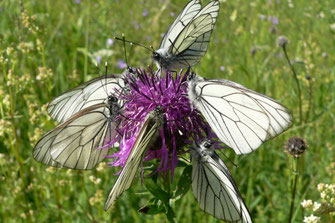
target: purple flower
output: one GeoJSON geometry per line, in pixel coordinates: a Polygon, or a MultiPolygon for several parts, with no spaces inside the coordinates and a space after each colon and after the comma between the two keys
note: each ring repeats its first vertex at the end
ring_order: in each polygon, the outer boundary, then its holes
{"type": "Polygon", "coordinates": [[[147,9],[144,9],[142,13],[143,18],[144,17],[148,16],[149,13],[147,9]]]}
{"type": "MultiPolygon", "coordinates": [[[[155,159],[161,160],[156,171],[166,174],[170,169],[172,177],[178,162],[177,155],[184,154],[189,150],[184,146],[192,145],[193,141],[200,141],[206,134],[209,139],[215,137],[211,131],[209,126],[196,110],[190,106],[190,102],[187,96],[187,80],[188,70],[183,75],[182,71],[176,75],[173,73],[167,73],[163,76],[155,74],[150,70],[149,72],[137,68],[135,77],[130,74],[124,78],[128,84],[128,89],[117,96],[121,99],[126,102],[123,107],[122,114],[119,118],[122,122],[118,128],[119,135],[122,139],[120,143],[120,150],[109,157],[115,159],[109,163],[115,166],[124,166],[141,127],[149,112],[155,110],[155,108],[160,107],[164,114],[164,127],[159,131],[160,136],[152,142],[144,161],[155,159]]],[[[217,149],[220,144],[216,144],[217,149]]]]}
{"type": "Polygon", "coordinates": [[[107,45],[108,47],[112,45],[113,45],[114,41],[112,38],[108,38],[107,41],[107,45]]]}
{"type": "Polygon", "coordinates": [[[135,29],[139,29],[140,28],[139,24],[135,21],[132,22],[132,23],[135,28],[135,29]]]}
{"type": "Polygon", "coordinates": [[[225,70],[225,67],[224,66],[220,66],[220,70],[223,71],[225,70]]]}
{"type": "Polygon", "coordinates": [[[266,16],[262,14],[260,14],[259,17],[261,20],[264,20],[266,16]]]}
{"type": "Polygon", "coordinates": [[[96,56],[95,59],[98,65],[101,61],[102,57],[100,56],[96,56]]]}
{"type": "Polygon", "coordinates": [[[81,2],[81,0],[74,0],[75,5],[76,4],[80,4],[81,2]]]}
{"type": "Polygon", "coordinates": [[[170,14],[171,17],[174,17],[175,15],[174,11],[173,13],[172,11],[170,14]]]}
{"type": "Polygon", "coordinates": [[[273,17],[272,20],[272,24],[274,25],[278,25],[279,23],[279,19],[277,17],[273,17]]]}
{"type": "Polygon", "coordinates": [[[121,59],[119,59],[117,63],[117,67],[120,69],[124,69],[127,68],[127,64],[121,59]]]}

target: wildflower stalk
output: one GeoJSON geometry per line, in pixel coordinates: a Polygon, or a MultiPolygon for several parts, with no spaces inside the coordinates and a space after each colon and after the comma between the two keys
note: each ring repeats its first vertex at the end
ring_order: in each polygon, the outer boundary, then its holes
{"type": "Polygon", "coordinates": [[[298,96],[299,102],[299,122],[301,125],[302,121],[302,104],[301,91],[300,84],[298,79],[297,74],[288,56],[286,48],[286,44],[284,44],[281,46],[284,52],[285,57],[288,62],[288,63],[290,67],[297,85],[298,96]]]}
{"type": "MultiPolygon", "coordinates": [[[[90,4],[88,0],[88,12],[86,16],[87,16],[86,19],[86,23],[85,40],[85,49],[87,52],[88,48],[89,31],[89,22],[90,8],[90,4]]],[[[88,56],[86,52],[84,55],[84,77],[83,75],[84,80],[82,81],[86,81],[88,65],[88,56]]]]}
{"type": "Polygon", "coordinates": [[[293,173],[294,173],[294,179],[292,192],[291,199],[290,211],[289,215],[289,219],[288,223],[291,223],[292,221],[293,212],[295,200],[296,190],[297,183],[299,174],[298,167],[299,161],[299,157],[294,157],[295,161],[296,161],[295,164],[295,169],[293,173]]]}
{"type": "Polygon", "coordinates": [[[307,76],[306,79],[308,80],[309,88],[309,95],[308,108],[305,119],[305,123],[307,123],[307,119],[308,120],[311,109],[312,104],[313,90],[312,85],[312,81],[310,76],[307,76]]]}
{"type": "MultiPolygon", "coordinates": [[[[88,201],[90,197],[89,196],[88,190],[87,190],[85,181],[84,174],[82,174],[82,181],[85,194],[87,198],[88,201]]],[[[88,202],[89,210],[92,220],[92,222],[96,222],[94,216],[92,207],[90,203],[91,202],[88,202]]]]}
{"type": "Polygon", "coordinates": [[[58,216],[58,222],[62,222],[62,218],[61,211],[62,208],[59,195],[59,188],[53,184],[51,182],[51,187],[56,199],[58,213],[57,218],[58,216]]]}

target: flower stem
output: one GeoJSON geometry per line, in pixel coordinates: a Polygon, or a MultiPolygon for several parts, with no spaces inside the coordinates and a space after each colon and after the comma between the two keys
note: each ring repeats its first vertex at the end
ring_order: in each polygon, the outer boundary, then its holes
{"type": "Polygon", "coordinates": [[[289,219],[288,223],[291,223],[292,221],[293,211],[294,207],[294,203],[295,199],[296,189],[298,178],[299,173],[298,170],[299,157],[295,158],[295,161],[296,159],[294,174],[295,174],[294,176],[293,191],[292,189],[291,203],[290,208],[289,219]]]}
{"type": "Polygon", "coordinates": [[[301,125],[302,122],[302,106],[301,91],[300,84],[298,79],[297,74],[288,56],[286,49],[286,45],[284,45],[282,46],[284,53],[285,57],[288,62],[289,65],[293,73],[293,75],[295,79],[297,86],[299,102],[299,121],[301,125]]]}
{"type": "Polygon", "coordinates": [[[312,83],[311,79],[308,79],[309,87],[309,97],[308,108],[305,119],[305,123],[307,123],[311,109],[312,105],[313,91],[312,83]]]}

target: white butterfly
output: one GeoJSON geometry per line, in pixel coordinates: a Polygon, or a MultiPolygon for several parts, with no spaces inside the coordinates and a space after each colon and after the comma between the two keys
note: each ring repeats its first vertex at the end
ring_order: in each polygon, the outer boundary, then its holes
{"type": "Polygon", "coordinates": [[[92,169],[105,158],[110,147],[97,149],[104,146],[115,138],[117,132],[116,130],[117,124],[114,120],[120,111],[120,105],[117,98],[109,95],[107,103],[99,103],[83,109],[52,130],[47,133],[39,140],[34,149],[33,156],[36,161],[52,166],[59,167],[65,167],[75,169],[92,169]]]}
{"type": "Polygon", "coordinates": [[[212,1],[203,8],[201,10],[201,5],[200,0],[191,0],[185,7],[168,30],[164,36],[157,51],[153,52],[152,58],[156,63],[159,68],[162,68],[167,70],[180,69],[186,68],[194,65],[198,63],[201,57],[205,55],[216,20],[220,7],[218,0],[212,1]]]}
{"type": "Polygon", "coordinates": [[[205,118],[220,140],[233,149],[238,154],[246,154],[251,152],[256,149],[266,141],[278,135],[288,129],[292,123],[292,118],[287,108],[274,100],[266,96],[251,90],[231,81],[217,79],[211,80],[207,80],[193,73],[188,76],[188,96],[192,104],[205,118]]]}
{"type": "Polygon", "coordinates": [[[128,157],[126,162],[111,191],[109,195],[105,204],[105,210],[112,206],[120,195],[126,190],[130,187],[136,175],[137,171],[143,160],[146,154],[151,142],[157,137],[158,137],[159,131],[163,123],[163,114],[160,108],[158,106],[155,110],[150,112],[147,116],[139,132],[135,142],[128,157]]]}
{"type": "Polygon", "coordinates": [[[196,144],[191,152],[192,166],[192,191],[198,202],[201,209],[219,219],[231,222],[242,223],[251,223],[252,221],[250,215],[241,195],[227,167],[216,153],[212,147],[211,141],[205,140],[199,145],[196,144]]]}
{"type": "MultiPolygon", "coordinates": [[[[124,80],[121,75],[108,75],[106,76],[102,76],[83,83],[77,87],[69,90],[57,97],[52,100],[49,104],[47,110],[50,116],[55,120],[60,123],[62,123],[81,110],[89,107],[96,104],[102,103],[107,101],[109,95],[115,95],[119,91],[120,93],[125,86],[124,80]]],[[[128,68],[127,70],[124,72],[128,72],[128,68]]]]}

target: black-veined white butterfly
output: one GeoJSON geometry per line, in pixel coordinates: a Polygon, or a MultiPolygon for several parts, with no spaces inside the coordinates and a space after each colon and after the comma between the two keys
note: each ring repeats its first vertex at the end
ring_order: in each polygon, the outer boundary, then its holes
{"type": "Polygon", "coordinates": [[[238,154],[246,154],[251,152],[256,149],[266,141],[278,135],[290,127],[292,123],[292,118],[286,107],[271,98],[248,89],[241,85],[227,80],[213,79],[215,80],[207,80],[193,73],[188,76],[188,96],[192,104],[205,118],[220,140],[233,149],[238,154]]]}
{"type": "Polygon", "coordinates": [[[203,8],[201,10],[201,5],[200,0],[191,0],[185,7],[168,30],[164,36],[157,51],[153,52],[152,58],[156,63],[159,68],[162,68],[167,70],[180,69],[186,68],[194,65],[198,63],[202,56],[204,56],[207,50],[211,35],[220,7],[219,0],[212,1],[203,8]]]}
{"type": "Polygon", "coordinates": [[[114,95],[119,91],[120,93],[125,86],[125,83],[123,78],[126,74],[126,73],[131,71],[131,69],[127,69],[123,75],[106,75],[95,78],[89,81],[85,82],[78,86],[74,88],[69,90],[53,99],[49,104],[47,110],[50,116],[55,120],[60,123],[62,123],[81,110],[89,107],[96,104],[107,102],[109,95],[114,95]]]}
{"type": "Polygon", "coordinates": [[[195,145],[191,151],[192,167],[192,191],[198,202],[201,209],[219,219],[230,222],[243,223],[251,223],[252,221],[250,215],[236,184],[227,167],[215,151],[210,140],[205,140],[199,144],[201,145],[195,145]]]}
{"type": "Polygon", "coordinates": [[[146,154],[151,142],[158,136],[160,129],[163,123],[163,114],[161,109],[158,107],[149,113],[148,114],[140,130],[133,146],[128,157],[126,162],[111,191],[109,195],[105,204],[105,210],[112,206],[120,195],[126,190],[130,187],[136,175],[137,171],[143,160],[146,154]]]}
{"type": "Polygon", "coordinates": [[[117,125],[115,121],[116,116],[120,113],[120,101],[115,96],[109,96],[107,103],[101,103],[90,106],[81,110],[75,114],[52,130],[47,133],[39,140],[34,149],[33,156],[36,161],[52,166],[59,167],[65,167],[75,169],[91,169],[93,168],[104,159],[108,152],[110,147],[106,148],[100,148],[111,142],[115,137],[117,133],[116,129],[117,125]]]}

